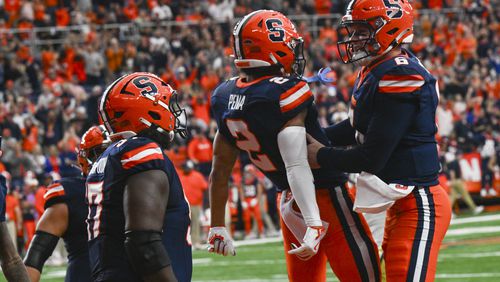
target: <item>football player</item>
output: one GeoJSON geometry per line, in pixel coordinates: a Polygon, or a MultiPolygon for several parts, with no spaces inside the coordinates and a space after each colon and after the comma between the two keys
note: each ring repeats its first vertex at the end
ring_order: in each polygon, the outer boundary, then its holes
{"type": "MultiPolygon", "coordinates": [[[[310,138],[309,157],[311,164],[349,172],[368,172],[394,187],[410,193],[396,201],[388,210],[383,245],[386,268],[387,281],[434,281],[438,252],[450,222],[451,210],[447,194],[438,182],[439,162],[435,137],[436,131],[435,114],[439,99],[438,82],[412,53],[400,45],[413,41],[413,9],[407,0],[355,0],[350,2],[339,26],[346,31],[347,37],[337,45],[345,63],[355,63],[361,67],[353,90],[349,118],[325,131],[334,146],[354,146],[349,149],[326,147],[310,138]]],[[[390,187],[385,186],[381,193],[388,193],[390,187]]],[[[363,193],[359,186],[356,193],[363,193]]]]}
{"type": "Polygon", "coordinates": [[[87,241],[86,222],[88,211],[85,193],[85,178],[88,174],[92,164],[111,142],[108,133],[103,126],[92,126],[82,137],[78,154],[78,161],[82,171],[82,176],[64,178],[49,186],[44,196],[45,201],[45,210],[37,225],[35,235],[30,245],[25,258],[25,262],[31,281],[39,281],[44,264],[51,255],[61,237],[63,238],[68,254],[68,267],[66,273],[65,281],[91,281],[87,241]]]}
{"type": "MultiPolygon", "coordinates": [[[[5,197],[7,193],[6,178],[2,175],[0,175],[0,257],[1,267],[7,281],[12,281],[29,282],[30,280],[26,270],[9,234],[9,232],[5,222],[6,218],[5,217],[6,206],[5,197]]],[[[0,158],[3,152],[0,149],[0,158]]],[[[0,141],[1,143],[1,136],[0,141]]]]}
{"type": "Polygon", "coordinates": [[[122,139],[111,144],[93,165],[87,178],[87,198],[89,206],[88,222],[89,250],[93,281],[190,281],[192,272],[191,244],[189,234],[189,207],[184,195],[180,181],[173,164],[164,153],[163,149],[167,148],[177,133],[185,138],[186,130],[180,120],[185,112],[178,105],[176,92],[166,83],[158,77],[150,73],[139,72],[122,76],[107,87],[102,96],[99,106],[99,117],[112,137],[120,135],[122,139]]]}
{"type": "Polygon", "coordinates": [[[224,208],[227,200],[228,180],[239,149],[248,153],[250,159],[278,188],[281,213],[281,221],[288,273],[290,281],[325,281],[327,260],[340,281],[378,281],[380,275],[377,249],[365,221],[362,216],[352,211],[352,200],[346,188],[346,176],[336,169],[316,169],[312,171],[307,163],[306,132],[329,144],[317,121],[317,112],[313,104],[313,95],[307,83],[301,79],[304,68],[303,41],[290,20],[279,12],[268,10],[259,10],[246,15],[234,28],[233,35],[235,63],[242,75],[224,82],[217,87],[211,98],[212,110],[219,128],[214,141],[214,157],[210,183],[211,203],[211,227],[209,234],[210,251],[225,255],[236,255],[232,240],[224,227],[224,208]]]}

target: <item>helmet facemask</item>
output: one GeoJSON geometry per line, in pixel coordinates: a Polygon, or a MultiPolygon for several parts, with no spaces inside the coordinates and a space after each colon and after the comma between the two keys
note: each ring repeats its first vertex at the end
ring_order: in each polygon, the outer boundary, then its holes
{"type": "Polygon", "coordinates": [[[297,75],[295,76],[301,77],[303,76],[306,64],[306,60],[304,56],[304,42],[302,38],[300,38],[294,39],[296,38],[292,39],[288,45],[293,51],[294,57],[294,62],[292,66],[292,74],[297,75]]]}
{"type": "Polygon", "coordinates": [[[340,56],[344,63],[352,63],[371,57],[377,56],[377,53],[380,48],[375,39],[376,31],[371,24],[366,21],[355,21],[351,20],[347,21],[343,20],[339,25],[339,29],[344,29],[347,34],[347,39],[338,42],[337,45],[340,56]]]}

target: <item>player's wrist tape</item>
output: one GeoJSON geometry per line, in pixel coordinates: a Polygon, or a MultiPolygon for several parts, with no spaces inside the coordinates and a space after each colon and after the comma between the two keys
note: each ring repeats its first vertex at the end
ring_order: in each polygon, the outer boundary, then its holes
{"type": "Polygon", "coordinates": [[[125,231],[125,247],[127,255],[136,272],[142,276],[152,274],[171,264],[169,256],[162,243],[161,232],[155,231],[125,231]]]}
{"type": "Polygon", "coordinates": [[[50,256],[55,248],[59,240],[59,237],[49,233],[43,231],[37,230],[33,238],[24,260],[24,265],[37,269],[41,273],[44,265],[46,261],[50,256]]]}

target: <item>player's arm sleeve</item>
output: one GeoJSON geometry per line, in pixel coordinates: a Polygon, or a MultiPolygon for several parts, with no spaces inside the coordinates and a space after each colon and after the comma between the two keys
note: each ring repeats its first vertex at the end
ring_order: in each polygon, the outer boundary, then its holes
{"type": "Polygon", "coordinates": [[[317,205],[313,174],[309,166],[307,159],[307,153],[306,130],[304,126],[296,125],[292,125],[283,128],[279,133],[277,138],[279,150],[286,168],[287,177],[292,193],[303,216],[307,226],[323,226],[319,214],[319,209],[317,205]]]}
{"type": "Polygon", "coordinates": [[[329,147],[325,147],[319,150],[317,156],[318,162],[322,167],[333,168],[347,172],[357,172],[364,171],[372,173],[376,173],[384,167],[390,156],[409,127],[417,111],[418,107],[415,100],[407,99],[400,99],[396,96],[378,94],[378,95],[372,118],[369,124],[364,143],[349,149],[342,149],[329,147]]]}
{"type": "Polygon", "coordinates": [[[351,126],[349,118],[343,121],[331,126],[324,128],[326,134],[333,147],[334,146],[347,146],[356,144],[355,135],[355,129],[351,126]]]}
{"type": "MultiPolygon", "coordinates": [[[[68,225],[69,212],[67,204],[61,202],[52,204],[46,209],[38,223],[36,231],[28,249],[24,262],[28,268],[28,272],[31,277],[39,275],[42,271],[44,264],[55,248],[60,237],[66,232],[68,225]]],[[[50,192],[50,188],[47,192],[50,192]]]]}
{"type": "Polygon", "coordinates": [[[125,223],[125,241],[124,243],[127,256],[133,268],[147,281],[171,281],[175,280],[169,256],[162,242],[162,231],[165,212],[169,198],[170,188],[168,177],[164,171],[160,170],[150,170],[138,173],[128,177],[125,188],[123,200],[125,223]]]}
{"type": "Polygon", "coordinates": [[[214,139],[214,143],[212,168],[209,179],[209,187],[211,214],[211,227],[216,227],[225,226],[225,208],[228,198],[228,184],[231,173],[239,151],[236,147],[232,144],[218,131],[214,139]]]}

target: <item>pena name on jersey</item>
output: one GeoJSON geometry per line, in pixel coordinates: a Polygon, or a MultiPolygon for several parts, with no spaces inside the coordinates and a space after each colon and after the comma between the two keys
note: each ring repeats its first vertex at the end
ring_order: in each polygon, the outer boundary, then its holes
{"type": "MultiPolygon", "coordinates": [[[[304,110],[308,111],[305,122],[306,131],[320,142],[329,146],[328,140],[317,120],[317,112],[313,103],[314,97],[307,83],[296,77],[286,77],[266,76],[248,83],[242,82],[241,78],[235,78],[222,83],[215,90],[211,99],[211,105],[218,127],[219,133],[241,150],[247,152],[251,161],[281,190],[289,189],[285,166],[279,151],[277,136],[287,122],[304,110]]],[[[316,189],[333,187],[344,184],[346,180],[345,175],[339,171],[324,169],[313,169],[316,189]]]]}
{"type": "MultiPolygon", "coordinates": [[[[364,67],[357,77],[351,99],[351,106],[349,114],[351,126],[357,131],[359,136],[366,134],[373,114],[372,107],[383,98],[399,99],[418,104],[418,110],[412,123],[389,158],[385,166],[377,175],[387,183],[398,183],[406,185],[436,185],[439,168],[439,161],[435,136],[437,129],[435,122],[435,114],[439,99],[439,92],[437,81],[412,53],[402,48],[401,55],[383,60],[370,68],[364,67]]],[[[357,138],[361,143],[363,138],[357,138]]],[[[387,107],[387,111],[394,110],[387,107]]]]}
{"type": "Polygon", "coordinates": [[[170,257],[175,275],[179,281],[191,281],[192,268],[191,245],[189,238],[189,208],[178,176],[172,163],[164,153],[158,144],[147,138],[141,137],[134,137],[121,140],[110,145],[94,164],[87,178],[87,199],[89,207],[88,224],[88,235],[92,277],[96,281],[143,281],[133,270],[127,258],[124,246],[125,235],[124,237],[125,221],[123,203],[123,196],[127,178],[134,174],[150,170],[160,170],[166,173],[170,185],[168,201],[164,219],[162,238],[163,244],[170,257]]]}
{"type": "Polygon", "coordinates": [[[90,281],[90,273],[89,258],[87,238],[87,226],[85,221],[88,213],[88,207],[86,203],[85,191],[85,178],[81,177],[70,177],[63,178],[49,186],[44,196],[45,202],[44,208],[47,209],[56,204],[64,203],[68,209],[68,222],[67,229],[62,237],[64,241],[66,249],[68,253],[68,267],[66,273],[65,281],[90,281]]]}

